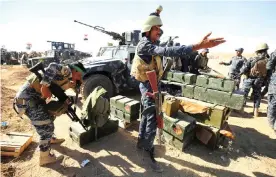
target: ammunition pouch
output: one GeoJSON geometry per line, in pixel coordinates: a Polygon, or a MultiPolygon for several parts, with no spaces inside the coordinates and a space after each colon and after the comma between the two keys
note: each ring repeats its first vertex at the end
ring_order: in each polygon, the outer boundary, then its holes
{"type": "Polygon", "coordinates": [[[58,101],[50,101],[49,103],[45,105],[46,110],[51,114],[55,116],[59,116],[67,112],[68,110],[68,105],[66,103],[58,101]]]}

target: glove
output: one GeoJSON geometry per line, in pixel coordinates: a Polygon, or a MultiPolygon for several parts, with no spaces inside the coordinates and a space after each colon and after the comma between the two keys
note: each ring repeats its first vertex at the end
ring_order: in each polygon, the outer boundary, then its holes
{"type": "Polygon", "coordinates": [[[207,34],[202,40],[202,41],[197,44],[196,43],[193,47],[193,51],[205,48],[211,48],[221,44],[227,41],[223,39],[225,38],[213,38],[209,39],[208,37],[213,33],[211,32],[207,34]]]}
{"type": "Polygon", "coordinates": [[[42,98],[51,98],[52,96],[52,94],[50,90],[47,86],[43,85],[42,84],[41,89],[42,98]]]}

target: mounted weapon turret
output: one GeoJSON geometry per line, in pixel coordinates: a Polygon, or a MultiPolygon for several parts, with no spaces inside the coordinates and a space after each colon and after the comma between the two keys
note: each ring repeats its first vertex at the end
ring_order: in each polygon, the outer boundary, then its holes
{"type": "Polygon", "coordinates": [[[109,31],[105,30],[105,28],[98,26],[92,26],[76,20],[73,21],[82,25],[87,26],[94,29],[95,30],[106,34],[110,36],[115,40],[119,41],[119,45],[131,45],[131,44],[135,46],[136,45],[137,45],[141,37],[141,31],[139,30],[134,30],[129,32],[125,32],[121,35],[118,33],[111,31],[109,31]]]}

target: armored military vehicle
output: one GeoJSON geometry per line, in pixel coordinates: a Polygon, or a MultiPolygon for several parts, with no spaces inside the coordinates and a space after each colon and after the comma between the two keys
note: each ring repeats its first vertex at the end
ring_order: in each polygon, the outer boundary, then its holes
{"type": "MultiPolygon", "coordinates": [[[[103,27],[97,26],[93,26],[74,20],[74,22],[78,23],[85,26],[92,28],[97,31],[104,33],[110,36],[115,40],[119,41],[119,46],[109,46],[101,47],[96,57],[92,57],[81,60],[88,72],[84,77],[84,82],[82,90],[82,94],[86,97],[92,92],[95,87],[100,85],[105,88],[108,92],[110,97],[116,94],[116,93],[123,92],[127,90],[138,90],[138,83],[135,79],[130,76],[130,72],[132,63],[135,53],[136,47],[141,38],[141,30],[136,30],[130,31],[119,34],[115,32],[110,31],[106,31],[103,27]]],[[[161,43],[164,47],[168,43],[172,43],[176,37],[169,37],[165,43],[161,43]]]]}
{"type": "Polygon", "coordinates": [[[126,32],[121,35],[115,32],[106,31],[103,27],[97,26],[92,26],[75,20],[74,22],[90,27],[96,30],[106,34],[112,36],[114,40],[119,40],[119,46],[109,46],[101,47],[96,57],[91,57],[80,60],[88,71],[84,77],[84,83],[82,89],[82,94],[86,97],[93,91],[95,87],[100,86],[104,87],[107,90],[110,97],[117,93],[122,92],[128,90],[138,89],[138,83],[135,79],[130,76],[130,71],[132,63],[135,53],[136,46],[141,38],[140,32],[141,31],[137,30],[126,32]]]}
{"type": "Polygon", "coordinates": [[[44,57],[39,57],[29,58],[28,61],[27,66],[30,67],[34,66],[36,64],[41,61],[42,61],[44,66],[48,66],[51,62],[55,62],[59,63],[68,64],[79,60],[87,57],[91,57],[91,54],[90,54],[76,50],[75,49],[75,44],[62,42],[52,41],[46,41],[50,43],[51,43],[51,50],[46,51],[44,57]]]}

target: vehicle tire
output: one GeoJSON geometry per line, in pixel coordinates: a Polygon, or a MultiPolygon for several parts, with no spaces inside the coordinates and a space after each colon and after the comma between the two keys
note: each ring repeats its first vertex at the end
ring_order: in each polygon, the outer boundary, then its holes
{"type": "Polygon", "coordinates": [[[85,78],[81,91],[84,98],[86,98],[88,97],[90,93],[92,93],[94,89],[98,86],[102,86],[108,93],[109,98],[113,96],[114,92],[113,84],[111,80],[106,76],[101,74],[90,75],[86,80],[85,78]]]}

